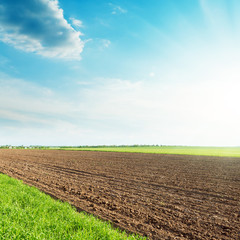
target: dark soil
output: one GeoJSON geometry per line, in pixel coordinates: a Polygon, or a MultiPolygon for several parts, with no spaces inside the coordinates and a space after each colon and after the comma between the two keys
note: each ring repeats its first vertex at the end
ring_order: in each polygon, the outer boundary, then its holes
{"type": "Polygon", "coordinates": [[[33,150],[22,150],[9,149],[0,151],[0,171],[18,179],[22,179],[25,183],[35,186],[41,190],[57,198],[70,203],[78,208],[110,221],[121,228],[147,236],[152,239],[240,239],[240,158],[175,155],[165,155],[134,153],[97,152],[83,151],[33,150]]]}

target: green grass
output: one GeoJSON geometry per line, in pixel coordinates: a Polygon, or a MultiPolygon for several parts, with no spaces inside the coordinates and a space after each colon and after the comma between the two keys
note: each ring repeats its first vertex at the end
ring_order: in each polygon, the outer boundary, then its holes
{"type": "MultiPolygon", "coordinates": [[[[143,145],[135,145],[129,146],[131,145],[115,146],[107,146],[81,146],[77,147],[71,146],[32,146],[31,149],[38,149],[47,150],[52,149],[80,151],[95,151],[118,152],[130,152],[143,153],[166,154],[172,154],[193,155],[217,156],[230,157],[240,157],[240,147],[214,147],[192,146],[169,146],[161,145],[163,146],[143,145]]],[[[13,148],[21,149],[26,147],[19,146],[13,148]]],[[[0,146],[0,148],[10,148],[7,146],[0,146]]]]}
{"type": "Polygon", "coordinates": [[[94,146],[92,147],[64,147],[54,148],[57,149],[67,150],[96,151],[119,152],[132,152],[145,153],[166,154],[173,154],[194,155],[217,156],[219,156],[240,157],[240,147],[201,147],[179,146],[118,146],[120,147],[112,146],[94,146]]]}
{"type": "Polygon", "coordinates": [[[37,239],[42,240],[57,240],[66,239],[93,240],[102,239],[106,240],[111,239],[130,239],[146,239],[135,235],[129,235],[114,228],[108,223],[100,220],[91,215],[86,214],[82,212],[80,214],[68,204],[53,199],[49,196],[41,192],[37,189],[23,184],[22,182],[2,174],[0,174],[0,239],[16,239],[33,240],[37,239]]]}

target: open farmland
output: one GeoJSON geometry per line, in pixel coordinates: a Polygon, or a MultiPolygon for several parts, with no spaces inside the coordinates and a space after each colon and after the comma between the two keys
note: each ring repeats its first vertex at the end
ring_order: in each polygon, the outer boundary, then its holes
{"type": "Polygon", "coordinates": [[[33,185],[55,197],[71,203],[79,209],[96,215],[104,219],[109,220],[121,228],[147,236],[151,239],[240,239],[240,158],[216,157],[177,155],[166,155],[135,153],[100,152],[82,151],[32,150],[1,149],[0,154],[0,171],[11,176],[22,180],[29,185],[33,185]]]}
{"type": "Polygon", "coordinates": [[[167,154],[171,154],[192,155],[215,156],[236,157],[240,157],[240,147],[211,147],[177,146],[148,146],[140,145],[138,146],[93,146],[65,147],[49,147],[52,149],[66,150],[85,151],[95,151],[118,152],[131,152],[146,153],[167,154]]]}
{"type": "Polygon", "coordinates": [[[37,188],[23,184],[21,180],[15,179],[3,174],[0,174],[0,240],[18,240],[22,239],[27,240],[41,240],[45,239],[50,240],[64,240],[68,239],[75,240],[125,240],[144,240],[145,238],[134,235],[130,235],[113,228],[108,222],[104,222],[97,218],[84,212],[79,213],[71,206],[66,202],[57,201],[44,193],[40,192],[37,188]]]}

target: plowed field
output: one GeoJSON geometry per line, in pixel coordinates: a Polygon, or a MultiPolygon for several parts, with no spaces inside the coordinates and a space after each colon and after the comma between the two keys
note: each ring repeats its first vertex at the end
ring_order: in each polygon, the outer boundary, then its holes
{"type": "Polygon", "coordinates": [[[29,185],[33,185],[57,198],[71,203],[79,209],[96,215],[103,219],[109,220],[121,228],[147,236],[152,239],[240,239],[240,159],[236,158],[176,155],[166,155],[131,153],[97,152],[41,150],[10,150],[0,150],[0,171],[11,176],[22,180],[29,185]]]}

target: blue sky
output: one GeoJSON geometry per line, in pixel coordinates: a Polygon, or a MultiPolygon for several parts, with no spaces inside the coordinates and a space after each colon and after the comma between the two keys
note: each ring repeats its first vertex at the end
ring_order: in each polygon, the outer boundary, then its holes
{"type": "Polygon", "coordinates": [[[240,69],[240,4],[238,0],[142,0],[122,1],[40,0],[1,0],[0,7],[0,145],[76,145],[133,144],[193,145],[216,146],[238,146],[240,141],[240,113],[238,105],[240,101],[240,69]]]}

